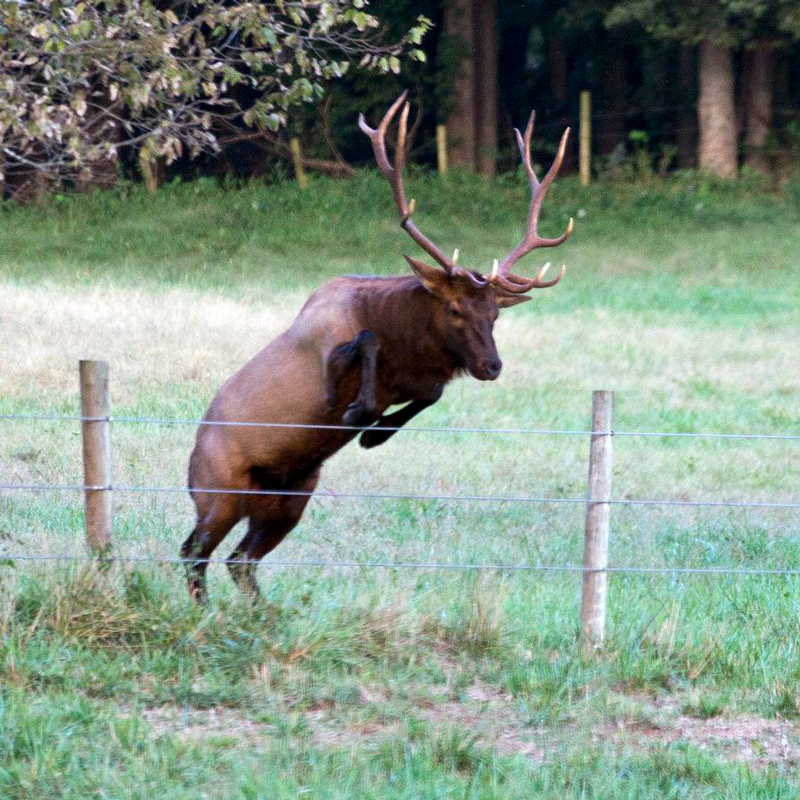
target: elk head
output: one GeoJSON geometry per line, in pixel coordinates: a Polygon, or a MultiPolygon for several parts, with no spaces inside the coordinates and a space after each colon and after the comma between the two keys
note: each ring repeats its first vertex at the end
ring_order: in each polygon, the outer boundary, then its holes
{"type": "Polygon", "coordinates": [[[538,220],[544,198],[563,161],[569,130],[565,129],[554,162],[540,183],[531,164],[530,146],[534,123],[534,112],[530,117],[524,136],[515,128],[515,134],[531,188],[531,198],[525,235],[520,243],[501,260],[495,259],[489,275],[459,266],[457,248],[450,259],[411,221],[416,201],[407,202],[402,176],[406,155],[408,117],[410,108],[405,91],[391,106],[376,129],[370,128],[361,113],[358,126],[371,140],[377,164],[389,183],[400,214],[401,225],[417,244],[439,264],[438,268],[406,255],[406,260],[424,287],[441,304],[434,323],[440,326],[448,349],[471,375],[481,380],[495,380],[500,373],[502,366],[493,337],[493,328],[499,310],[532,299],[524,294],[530,290],[554,286],[564,276],[566,267],[562,265],[560,274],[552,280],[544,280],[550,264],[545,264],[533,279],[527,279],[511,272],[514,263],[535,248],[557,246],[569,237],[573,228],[572,218],[561,237],[545,238],[538,235],[538,220]],[[389,162],[385,139],[387,128],[402,105],[393,165],[389,162]]]}

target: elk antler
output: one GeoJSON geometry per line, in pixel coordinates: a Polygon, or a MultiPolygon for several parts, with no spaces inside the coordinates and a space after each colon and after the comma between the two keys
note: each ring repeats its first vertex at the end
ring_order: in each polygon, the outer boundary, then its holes
{"type": "Polygon", "coordinates": [[[401,215],[401,225],[418,245],[438,262],[449,275],[467,275],[477,286],[485,286],[489,282],[468,271],[456,266],[457,250],[451,260],[438,247],[419,230],[410,218],[414,211],[415,199],[407,203],[402,175],[406,156],[407,127],[410,105],[406,100],[408,93],[406,89],[388,110],[376,130],[367,125],[363,114],[359,115],[358,123],[360,128],[371,140],[376,161],[380,169],[390,184],[395,202],[401,215]],[[401,105],[403,106],[399,121],[398,134],[393,167],[390,163],[387,155],[385,138],[387,129],[401,105]]]}
{"type": "Polygon", "coordinates": [[[549,262],[541,268],[535,278],[527,279],[510,272],[511,266],[519,259],[537,247],[551,247],[559,245],[569,237],[573,229],[573,218],[570,219],[565,231],[561,236],[552,239],[540,237],[538,233],[538,219],[542,204],[550,185],[558,172],[563,160],[570,129],[564,131],[553,163],[541,183],[536,176],[531,161],[531,140],[536,112],[532,112],[523,137],[518,129],[514,129],[522,158],[528,177],[532,193],[528,216],[526,232],[521,242],[499,262],[495,261],[492,272],[488,281],[513,294],[520,294],[535,288],[545,288],[555,285],[565,274],[566,268],[563,264],[560,273],[555,279],[545,281],[544,277],[550,266],[549,262]]]}

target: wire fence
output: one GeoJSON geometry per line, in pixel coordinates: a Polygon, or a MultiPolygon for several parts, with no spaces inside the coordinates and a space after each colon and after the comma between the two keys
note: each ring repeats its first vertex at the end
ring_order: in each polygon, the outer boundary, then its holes
{"type": "MultiPolygon", "coordinates": [[[[387,492],[341,492],[333,490],[311,491],[268,489],[200,488],[196,487],[154,486],[59,484],[7,484],[0,484],[0,490],[57,491],[112,491],[126,493],[184,493],[254,496],[292,496],[337,499],[341,498],[375,500],[426,500],[430,501],[523,503],[544,504],[575,504],[586,505],[586,497],[537,497],[512,495],[399,493],[387,492]]],[[[641,499],[624,498],[603,501],[606,505],[633,506],[658,506],[744,508],[800,508],[800,501],[778,502],[766,501],[641,499]]]]}
{"type": "MultiPolygon", "coordinates": [[[[433,426],[353,426],[288,422],[236,421],[132,416],[89,416],[77,414],[1,414],[0,421],[57,421],[98,422],[168,426],[208,426],[320,430],[350,432],[374,431],[461,434],[564,436],[588,436],[598,435],[589,429],[565,430],[520,427],[512,428],[433,426]]],[[[254,496],[289,496],[375,500],[420,500],[454,502],[486,502],[554,504],[586,504],[585,497],[541,497],[483,494],[450,494],[337,491],[333,490],[311,491],[273,489],[239,489],[223,487],[192,487],[190,491],[197,494],[216,494],[254,496]]],[[[608,505],[631,506],[727,507],[734,508],[800,508],[800,501],[708,500],[640,499],[622,498],[605,501],[608,505]]],[[[55,483],[0,483],[0,490],[57,491],[99,491],[108,490],[125,493],[185,493],[190,490],[185,487],[117,484],[99,485],[55,483]]],[[[787,434],[653,431],[611,431],[613,437],[694,438],[729,440],[769,440],[800,441],[800,434],[787,434]]]]}
{"type": "MultiPolygon", "coordinates": [[[[564,430],[539,428],[511,427],[496,428],[490,427],[430,426],[354,426],[289,422],[239,421],[131,416],[87,416],[76,414],[57,414],[33,413],[29,414],[0,414],[0,420],[11,421],[69,421],[164,425],[310,429],[321,430],[336,430],[361,432],[368,430],[394,432],[410,432],[467,434],[511,434],[589,436],[595,432],[588,429],[564,430]]],[[[800,440],[800,434],[772,434],[745,432],[686,432],[664,431],[634,431],[614,430],[611,435],[618,437],[642,437],[732,439],[800,440]]]]}
{"type": "Polygon", "coordinates": [[[800,575],[800,569],[712,567],[643,566],[608,565],[600,568],[569,564],[561,565],[470,563],[368,561],[335,561],[320,559],[292,559],[260,561],[236,558],[183,558],[177,557],[73,554],[41,555],[12,554],[0,556],[0,565],[3,561],[60,562],[91,562],[133,564],[176,565],[216,564],[223,565],[244,565],[257,563],[271,569],[290,567],[327,568],[371,568],[396,569],[532,572],[610,573],[635,574],[682,574],[791,576],[800,575]]]}
{"type": "MultiPolygon", "coordinates": [[[[0,414],[0,420],[9,422],[42,421],[170,426],[205,426],[267,428],[288,428],[357,433],[368,430],[446,434],[513,435],[589,437],[597,436],[696,439],[728,441],[800,441],[800,433],[652,431],[625,431],[613,430],[603,434],[587,429],[564,430],[526,427],[388,426],[357,427],[341,425],[241,420],[229,421],[177,418],[46,413],[0,414]]],[[[0,491],[20,491],[43,492],[55,491],[183,494],[187,492],[251,496],[295,496],[336,499],[347,498],[366,500],[410,500],[448,502],[553,504],[558,505],[589,505],[592,501],[586,497],[555,497],[489,494],[457,494],[335,491],[331,490],[303,491],[287,489],[238,489],[223,487],[195,487],[190,490],[177,486],[71,483],[9,483],[0,483],[0,491]]],[[[607,564],[600,567],[572,564],[451,563],[440,561],[371,561],[312,559],[279,559],[263,562],[268,569],[287,567],[353,568],[578,573],[670,574],[780,576],[800,576],[800,569],[613,565],[607,564]]],[[[1,556],[7,562],[86,562],[99,559],[124,564],[222,564],[253,563],[245,559],[190,559],[177,557],[80,554],[34,555],[20,553],[1,556]]],[[[639,498],[609,498],[599,501],[606,506],[646,506],[748,509],[800,509],[800,501],[639,498]]]]}

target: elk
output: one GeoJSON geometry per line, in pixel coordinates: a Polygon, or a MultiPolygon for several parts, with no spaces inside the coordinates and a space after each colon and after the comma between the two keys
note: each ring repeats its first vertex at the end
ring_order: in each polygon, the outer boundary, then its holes
{"type": "Polygon", "coordinates": [[[409,107],[405,91],[391,106],[376,129],[370,128],[360,114],[359,127],[371,140],[377,164],[390,185],[403,229],[439,266],[405,255],[413,274],[393,277],[341,276],[314,290],[289,328],[257,354],[221,387],[200,424],[189,465],[189,489],[197,511],[196,525],[180,550],[186,560],[190,593],[195,600],[206,599],[206,566],[213,551],[238,521],[248,517],[247,533],[226,561],[234,580],[245,593],[257,596],[256,566],[297,524],[317,484],[322,463],[360,433],[360,446],[370,449],[386,442],[398,428],[439,400],[447,383],[464,372],[481,381],[496,380],[502,367],[492,333],[499,310],[530,300],[525,292],[555,286],[565,273],[546,281],[547,263],[532,280],[510,272],[515,262],[535,248],[559,246],[572,233],[572,218],[561,236],[544,239],[537,231],[542,202],[563,160],[569,129],[564,132],[554,161],[541,182],[535,177],[530,150],[535,115],[531,114],[524,136],[514,130],[532,191],[526,231],[520,243],[501,260],[495,260],[489,276],[457,265],[457,251],[450,259],[413,223],[414,200],[407,201],[403,181],[409,107]],[[388,159],[385,140],[387,129],[401,107],[393,166],[388,159]]]}

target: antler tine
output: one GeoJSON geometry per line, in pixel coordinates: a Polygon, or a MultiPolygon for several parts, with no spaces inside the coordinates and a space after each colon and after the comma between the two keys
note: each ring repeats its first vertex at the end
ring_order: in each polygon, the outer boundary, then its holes
{"type": "MultiPolygon", "coordinates": [[[[395,153],[394,164],[394,168],[395,178],[400,187],[400,193],[405,207],[405,200],[401,176],[405,165],[407,138],[407,125],[410,108],[410,104],[407,100],[403,106],[400,117],[398,129],[398,135],[395,153]]],[[[410,216],[407,206],[404,213],[410,216]]]]}
{"type": "Polygon", "coordinates": [[[377,163],[381,171],[390,183],[396,203],[401,211],[401,215],[406,215],[408,211],[401,183],[400,185],[401,190],[398,194],[398,183],[387,154],[385,138],[387,129],[401,105],[405,102],[409,91],[405,90],[389,108],[376,129],[371,128],[366,122],[363,113],[359,114],[358,123],[360,129],[370,138],[377,163]]]}
{"type": "Polygon", "coordinates": [[[553,180],[560,169],[563,160],[570,131],[569,126],[563,133],[554,161],[532,197],[529,213],[528,226],[533,235],[533,241],[531,249],[538,246],[549,247],[561,244],[571,234],[572,219],[568,225],[567,229],[562,236],[551,239],[546,239],[538,236],[538,219],[542,204],[549,188],[553,180]]]}
{"type": "Polygon", "coordinates": [[[402,177],[406,154],[407,124],[410,107],[406,100],[409,93],[406,89],[387,111],[377,129],[368,127],[363,114],[359,115],[358,123],[360,128],[371,140],[377,164],[388,181],[401,217],[401,225],[421,248],[430,255],[450,274],[456,269],[455,264],[430,240],[419,230],[410,218],[413,211],[414,201],[409,205],[406,200],[402,177]],[[397,111],[405,103],[399,122],[397,147],[395,153],[394,167],[390,164],[386,151],[385,137],[387,129],[397,111]]]}
{"type": "Polygon", "coordinates": [[[529,118],[524,135],[524,140],[518,128],[514,129],[521,157],[528,176],[531,189],[534,192],[539,188],[539,181],[535,174],[531,161],[531,143],[535,120],[535,110],[533,110],[529,118]]]}
{"type": "Polygon", "coordinates": [[[559,245],[571,235],[574,223],[571,218],[562,236],[551,238],[540,237],[538,233],[538,219],[544,199],[550,186],[563,162],[570,129],[564,131],[554,160],[541,182],[537,178],[531,162],[531,145],[535,116],[532,111],[523,137],[519,130],[514,129],[521,156],[531,186],[531,198],[525,235],[522,240],[492,271],[491,282],[514,294],[526,292],[533,288],[544,288],[554,285],[563,277],[565,270],[563,266],[558,278],[548,281],[543,280],[550,263],[541,268],[535,279],[526,279],[510,272],[511,266],[520,258],[537,247],[551,247],[559,245]]]}
{"type": "Polygon", "coordinates": [[[514,274],[500,275],[495,279],[494,283],[510,293],[515,294],[521,294],[536,288],[547,288],[556,284],[564,277],[566,270],[566,265],[562,265],[559,275],[555,278],[547,281],[543,280],[544,276],[549,269],[551,263],[547,262],[539,271],[534,279],[528,280],[514,274]]]}

